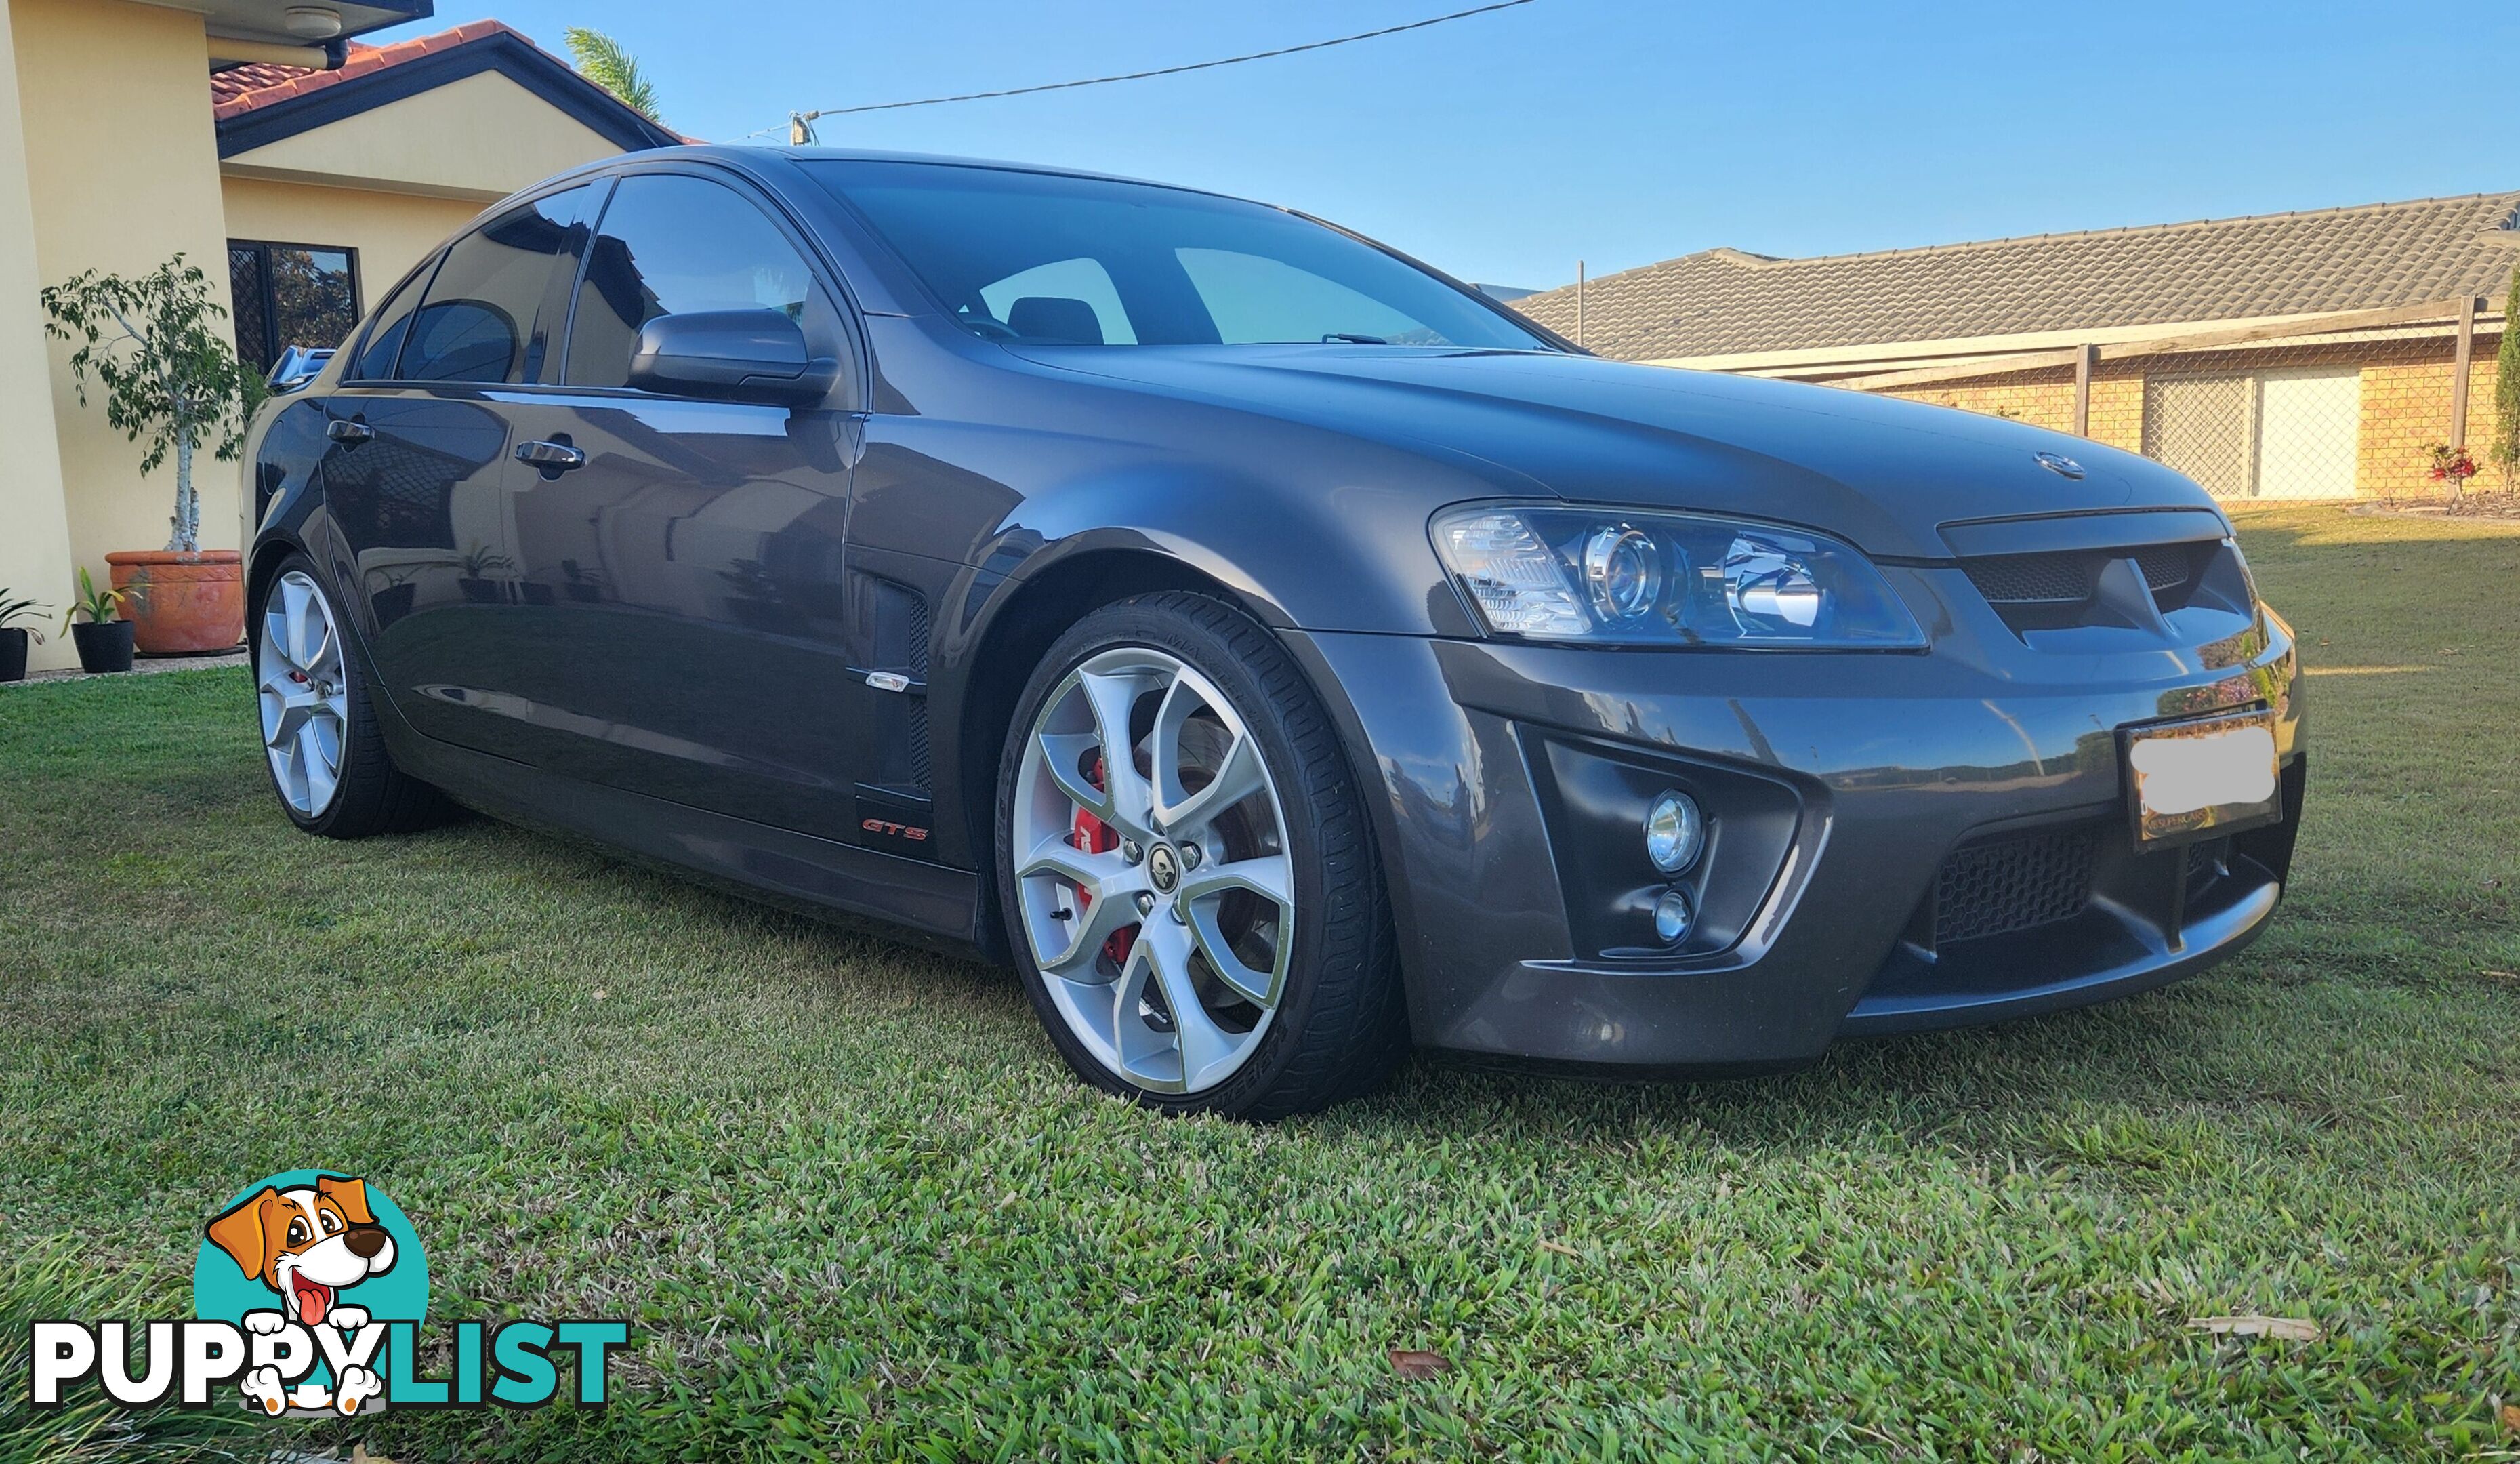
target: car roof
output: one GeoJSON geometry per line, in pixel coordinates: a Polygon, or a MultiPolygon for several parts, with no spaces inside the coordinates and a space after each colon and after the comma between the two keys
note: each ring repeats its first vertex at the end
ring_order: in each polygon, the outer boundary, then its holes
{"type": "Polygon", "coordinates": [[[1072,167],[945,155],[778,144],[703,144],[649,150],[611,156],[567,171],[562,178],[601,172],[648,161],[673,160],[709,160],[737,164],[774,159],[796,162],[813,161],[896,162],[1046,175],[1161,188],[1240,203],[1260,203],[1208,189],[1072,167]]]}

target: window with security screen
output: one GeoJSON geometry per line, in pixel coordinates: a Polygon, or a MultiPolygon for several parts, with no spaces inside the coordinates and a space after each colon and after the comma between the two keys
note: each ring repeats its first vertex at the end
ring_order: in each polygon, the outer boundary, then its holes
{"type": "Polygon", "coordinates": [[[231,240],[228,246],[234,319],[240,355],[258,372],[268,370],[288,347],[329,348],[338,346],[359,320],[356,251],[342,248],[231,240]]]}
{"type": "Polygon", "coordinates": [[[2148,377],[2144,384],[2142,452],[2192,478],[2218,498],[2299,498],[2350,497],[2355,493],[2361,389],[2359,367],[2330,365],[2211,375],[2148,377]]]}

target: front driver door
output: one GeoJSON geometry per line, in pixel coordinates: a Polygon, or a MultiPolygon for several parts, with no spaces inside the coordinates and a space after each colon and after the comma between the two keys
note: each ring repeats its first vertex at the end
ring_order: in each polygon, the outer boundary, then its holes
{"type": "Polygon", "coordinates": [[[755,199],[698,171],[649,171],[621,178],[588,248],[558,387],[537,392],[513,410],[515,449],[544,460],[511,466],[518,567],[532,625],[519,644],[538,704],[528,711],[536,760],[569,774],[767,824],[838,838],[855,826],[851,674],[842,557],[850,478],[860,439],[853,368],[824,406],[807,410],[655,395],[627,387],[629,360],[644,322],[669,313],[773,307],[796,317],[816,354],[855,359],[844,318],[789,228],[755,199]]]}

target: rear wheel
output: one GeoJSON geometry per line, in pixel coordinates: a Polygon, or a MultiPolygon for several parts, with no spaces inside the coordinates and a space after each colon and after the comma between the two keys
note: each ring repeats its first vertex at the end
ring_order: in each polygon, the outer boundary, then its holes
{"type": "Polygon", "coordinates": [[[1091,1081],[1157,1108],[1269,1118],[1321,1108],[1379,1080],[1406,1047],[1385,898],[1361,800],[1327,717],[1285,652],[1264,628],[1214,599],[1170,592],[1105,607],[1075,626],[1047,656],[1017,709],[1001,768],[998,831],[1000,893],[1016,958],[1043,1022],[1067,1062],[1091,1081]]]}
{"type": "Polygon", "coordinates": [[[418,828],[442,819],[449,807],[438,791],[402,773],[391,761],[355,656],[342,634],[342,619],[304,555],[291,555],[268,581],[250,618],[260,718],[267,767],[285,811],[301,830],[326,837],[352,838],[418,828]]]}

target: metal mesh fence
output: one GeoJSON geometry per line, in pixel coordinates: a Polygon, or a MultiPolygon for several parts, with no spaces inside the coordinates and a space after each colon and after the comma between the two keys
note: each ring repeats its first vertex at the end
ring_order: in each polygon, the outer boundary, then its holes
{"type": "Polygon", "coordinates": [[[2374,328],[2235,343],[2209,337],[2197,344],[2133,342],[2092,347],[2079,366],[2043,364],[2068,352],[2040,352],[2041,366],[2020,370],[2021,357],[1992,358],[1974,375],[1962,364],[1842,380],[1842,385],[1998,415],[2087,436],[2152,457],[2191,477],[2216,496],[2231,499],[2368,499],[2406,501],[2448,498],[2458,484],[2433,476],[2435,446],[2463,446],[2480,471],[2466,488],[2483,493],[2513,489],[2487,450],[2495,438],[2495,351],[2505,324],[2497,316],[2473,317],[2465,328],[2447,307],[2439,320],[2405,320],[2374,328]]]}

